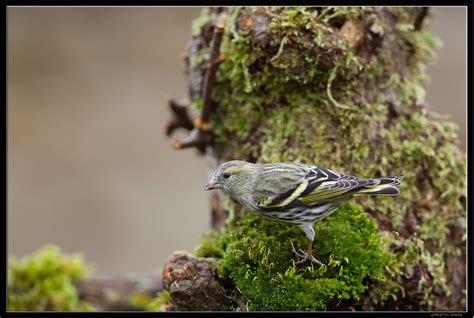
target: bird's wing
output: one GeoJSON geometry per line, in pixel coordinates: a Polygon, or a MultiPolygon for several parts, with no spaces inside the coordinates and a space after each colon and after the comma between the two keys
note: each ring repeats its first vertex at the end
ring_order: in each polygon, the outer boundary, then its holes
{"type": "Polygon", "coordinates": [[[331,170],[318,167],[311,167],[305,166],[299,167],[294,171],[295,175],[291,177],[286,176],[293,169],[282,168],[281,166],[277,169],[280,169],[279,173],[268,173],[266,181],[268,178],[270,185],[274,179],[278,179],[281,183],[281,179],[291,179],[292,182],[288,182],[285,186],[280,186],[277,194],[271,191],[262,191],[257,202],[257,208],[264,210],[274,210],[283,209],[296,206],[310,206],[321,202],[325,202],[337,200],[343,195],[355,189],[369,185],[373,182],[369,179],[359,179],[353,176],[345,175],[337,173],[331,170]]]}
{"type": "Polygon", "coordinates": [[[256,182],[253,191],[252,191],[256,205],[260,209],[264,209],[268,207],[281,206],[285,205],[289,203],[306,189],[307,184],[313,175],[316,176],[308,166],[289,163],[278,164],[269,164],[261,165],[257,173],[258,177],[258,182],[256,182]]]}
{"type": "Polygon", "coordinates": [[[300,195],[297,199],[303,204],[309,206],[322,202],[338,201],[345,198],[355,190],[367,186],[374,185],[374,180],[370,179],[359,179],[353,176],[339,175],[338,179],[329,177],[328,179],[324,180],[318,184],[312,185],[313,189],[309,189],[300,195]]]}

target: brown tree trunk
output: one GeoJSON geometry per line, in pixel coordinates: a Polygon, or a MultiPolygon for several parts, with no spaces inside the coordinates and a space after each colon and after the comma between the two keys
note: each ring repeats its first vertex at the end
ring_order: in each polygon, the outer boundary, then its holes
{"type": "MultiPolygon", "coordinates": [[[[438,120],[429,110],[425,102],[422,84],[426,77],[425,67],[432,59],[437,40],[425,29],[430,13],[427,8],[344,8],[252,8],[206,9],[194,25],[195,32],[187,50],[186,65],[191,102],[201,113],[188,139],[175,145],[198,148],[218,164],[226,160],[237,159],[260,163],[290,161],[314,164],[355,175],[367,177],[405,173],[400,200],[377,202],[366,198],[358,202],[370,216],[377,221],[380,234],[397,231],[401,237],[392,246],[392,252],[399,261],[397,272],[390,277],[405,291],[375,304],[370,291],[346,307],[374,310],[464,309],[465,303],[465,159],[457,144],[457,137],[452,124],[438,120]],[[215,82],[204,80],[213,77],[215,71],[215,82]],[[221,58],[217,63],[214,59],[220,54],[221,58]]],[[[234,221],[246,216],[237,205],[219,203],[214,196],[212,209],[217,225],[232,209],[234,221]]],[[[382,285],[373,284],[369,289],[384,289],[382,285]]],[[[188,116],[175,113],[175,118],[188,116]]]]}

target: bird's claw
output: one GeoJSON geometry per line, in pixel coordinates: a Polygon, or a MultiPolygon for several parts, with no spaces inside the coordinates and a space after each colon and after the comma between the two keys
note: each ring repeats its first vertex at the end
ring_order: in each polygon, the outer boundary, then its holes
{"type": "Polygon", "coordinates": [[[298,256],[300,258],[306,257],[305,256],[307,253],[304,251],[300,249],[297,250],[293,249],[294,254],[298,256]]]}
{"type": "Polygon", "coordinates": [[[310,261],[319,265],[323,265],[320,261],[315,258],[314,256],[307,253],[304,253],[304,255],[297,254],[298,257],[301,258],[296,264],[300,264],[306,262],[306,261],[310,261]]]}
{"type": "Polygon", "coordinates": [[[294,246],[292,241],[290,239],[290,242],[294,253],[300,260],[295,264],[300,264],[305,262],[309,260],[310,261],[319,265],[323,265],[320,261],[315,258],[312,254],[308,254],[308,253],[300,249],[297,251],[294,246]]]}

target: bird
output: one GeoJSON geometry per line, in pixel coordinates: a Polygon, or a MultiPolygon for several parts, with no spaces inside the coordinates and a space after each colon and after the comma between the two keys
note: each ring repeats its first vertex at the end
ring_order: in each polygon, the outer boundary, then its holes
{"type": "Polygon", "coordinates": [[[309,261],[322,265],[320,261],[313,256],[314,224],[334,212],[337,208],[356,196],[367,195],[380,195],[395,196],[399,194],[398,186],[403,178],[402,174],[391,177],[361,178],[336,172],[322,167],[288,162],[260,164],[237,160],[224,162],[214,171],[204,190],[219,190],[228,195],[252,213],[266,219],[288,223],[298,226],[305,234],[309,241],[307,251],[296,250],[291,242],[293,252],[299,259],[298,263],[303,263],[309,261]]]}

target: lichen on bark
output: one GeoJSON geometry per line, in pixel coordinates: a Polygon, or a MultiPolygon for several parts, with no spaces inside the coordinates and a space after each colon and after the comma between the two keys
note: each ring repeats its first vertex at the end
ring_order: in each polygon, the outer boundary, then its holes
{"type": "MultiPolygon", "coordinates": [[[[212,100],[215,106],[210,118],[213,139],[207,153],[218,163],[232,158],[262,163],[287,161],[318,165],[360,177],[373,177],[403,173],[405,177],[402,184],[400,196],[393,198],[380,197],[360,198],[355,201],[369,217],[376,221],[381,244],[390,250],[390,257],[384,259],[384,280],[369,280],[367,289],[345,305],[358,309],[418,309],[461,310],[465,305],[465,201],[466,195],[465,158],[459,147],[455,124],[437,118],[425,103],[426,66],[435,56],[434,52],[440,41],[425,29],[432,14],[420,20],[427,12],[415,7],[296,7],[246,8],[236,7],[228,9],[205,9],[193,25],[193,38],[188,48],[186,63],[192,103],[199,110],[203,68],[208,55],[213,24],[223,12],[229,15],[221,47],[225,58],[218,69],[212,92],[212,100]]],[[[247,219],[244,212],[228,198],[224,198],[221,205],[228,213],[227,228],[231,229],[242,219],[247,219]]],[[[330,296],[320,308],[333,309],[337,305],[330,296]]],[[[238,290],[241,286],[242,276],[228,276],[238,290]]],[[[233,251],[223,249],[219,257],[225,261],[233,251]]],[[[265,250],[278,250],[270,241],[266,241],[265,250]]],[[[280,310],[289,309],[282,302],[280,310]]]]}

